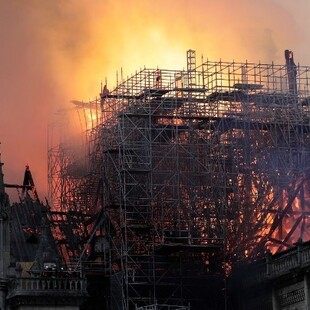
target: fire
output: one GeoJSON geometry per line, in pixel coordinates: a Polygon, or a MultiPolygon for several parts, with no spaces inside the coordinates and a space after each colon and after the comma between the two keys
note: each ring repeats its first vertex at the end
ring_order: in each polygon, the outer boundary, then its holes
{"type": "Polygon", "coordinates": [[[304,177],[299,177],[293,188],[283,189],[282,194],[275,208],[275,212],[269,218],[266,229],[262,233],[262,238],[267,237],[266,247],[273,253],[289,248],[295,244],[300,239],[305,241],[309,239],[310,236],[307,228],[309,224],[308,205],[309,198],[308,183],[304,177]]]}

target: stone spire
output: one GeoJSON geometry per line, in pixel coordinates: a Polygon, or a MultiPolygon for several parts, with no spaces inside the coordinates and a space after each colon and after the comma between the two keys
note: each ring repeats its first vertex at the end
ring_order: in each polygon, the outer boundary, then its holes
{"type": "Polygon", "coordinates": [[[0,155],[0,197],[1,197],[5,194],[4,183],[4,176],[2,168],[4,164],[2,163],[1,158],[1,152],[0,155]]]}
{"type": "Polygon", "coordinates": [[[1,160],[1,153],[0,155],[0,308],[5,310],[5,301],[7,281],[7,276],[10,263],[10,248],[9,215],[9,201],[8,196],[5,192],[4,181],[4,177],[2,169],[3,164],[1,160]]]}
{"type": "Polygon", "coordinates": [[[9,198],[5,191],[4,178],[4,176],[2,168],[4,164],[2,163],[1,158],[1,152],[0,154],[0,219],[4,220],[2,221],[6,221],[8,220],[9,204],[10,206],[9,199],[9,198]]]}

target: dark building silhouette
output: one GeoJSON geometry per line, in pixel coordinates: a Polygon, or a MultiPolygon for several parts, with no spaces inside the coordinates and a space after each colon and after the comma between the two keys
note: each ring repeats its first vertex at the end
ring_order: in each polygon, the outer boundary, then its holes
{"type": "Polygon", "coordinates": [[[43,305],[46,301],[53,306],[87,309],[133,310],[301,309],[308,307],[308,243],[300,240],[309,241],[310,189],[309,177],[310,149],[309,67],[296,66],[292,51],[285,51],[285,65],[271,64],[203,61],[197,66],[195,50],[188,50],[186,69],[178,70],[145,68],[126,79],[118,75],[115,88],[109,90],[106,82],[98,99],[85,103],[73,100],[83,131],[80,135],[68,136],[70,119],[60,119],[51,129],[53,139],[59,134],[59,141],[49,143],[49,199],[44,205],[38,198],[29,168],[26,169],[20,204],[9,207],[2,177],[2,216],[1,229],[6,232],[6,237],[0,241],[4,251],[1,257],[2,267],[1,297],[10,307],[23,309],[24,305],[43,305]],[[9,241],[8,226],[12,233],[9,241]]]}

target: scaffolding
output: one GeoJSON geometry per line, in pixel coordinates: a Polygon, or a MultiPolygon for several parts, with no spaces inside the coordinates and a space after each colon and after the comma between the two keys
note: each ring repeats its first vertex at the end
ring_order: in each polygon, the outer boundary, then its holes
{"type": "Polygon", "coordinates": [[[61,254],[65,261],[71,267],[76,264],[81,253],[86,245],[94,225],[95,221],[98,216],[99,204],[99,191],[101,176],[101,170],[96,165],[96,159],[92,158],[94,152],[90,153],[90,149],[97,148],[93,145],[97,132],[97,126],[101,119],[99,113],[99,100],[96,99],[87,103],[72,101],[75,105],[74,109],[64,110],[60,110],[57,121],[49,125],[48,161],[49,211],[48,215],[52,224],[53,233],[58,245],[61,254]]]}
{"type": "Polygon", "coordinates": [[[196,51],[188,50],[186,70],[144,69],[126,80],[118,82],[116,87],[109,92],[106,88],[102,91],[100,103],[100,121],[88,131],[88,152],[84,158],[87,162],[88,172],[77,177],[72,186],[72,177],[68,175],[68,166],[80,161],[67,153],[69,160],[60,162],[63,153],[50,153],[49,163],[58,163],[49,167],[56,211],[61,211],[67,216],[73,208],[87,211],[90,226],[84,232],[84,240],[80,252],[75,254],[83,263],[95,259],[109,277],[109,309],[147,309],[153,305],[168,305],[175,308],[208,309],[223,307],[227,296],[217,298],[219,290],[225,295],[225,280],[235,262],[244,259],[257,259],[269,250],[274,252],[289,248],[300,239],[309,240],[307,228],[309,224],[310,100],[309,87],[310,67],[296,66],[290,53],[290,60],[285,65],[206,61],[196,66],[196,51]]]}

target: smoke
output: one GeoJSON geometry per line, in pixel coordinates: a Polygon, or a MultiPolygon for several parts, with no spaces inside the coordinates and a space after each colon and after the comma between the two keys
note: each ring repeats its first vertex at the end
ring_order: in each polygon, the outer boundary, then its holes
{"type": "Polygon", "coordinates": [[[240,0],[178,0],[124,0],[120,1],[106,0],[69,0],[47,1],[35,0],[27,1],[17,0],[5,1],[1,0],[0,5],[0,90],[1,96],[0,135],[2,159],[5,163],[4,170],[6,183],[21,183],[25,165],[29,164],[41,198],[47,194],[47,125],[56,118],[54,114],[57,110],[73,108],[70,100],[74,99],[87,101],[96,97],[100,91],[100,82],[107,77],[109,88],[115,84],[115,72],[122,68],[125,76],[133,73],[143,67],[182,68],[186,67],[186,49],[196,49],[197,55],[204,53],[204,58],[243,61],[283,62],[283,51],[287,48],[294,50],[296,58],[305,64],[308,60],[305,51],[309,42],[301,20],[310,5],[304,0],[299,0],[299,6],[292,6],[291,1],[267,0],[256,1],[240,0]]]}

